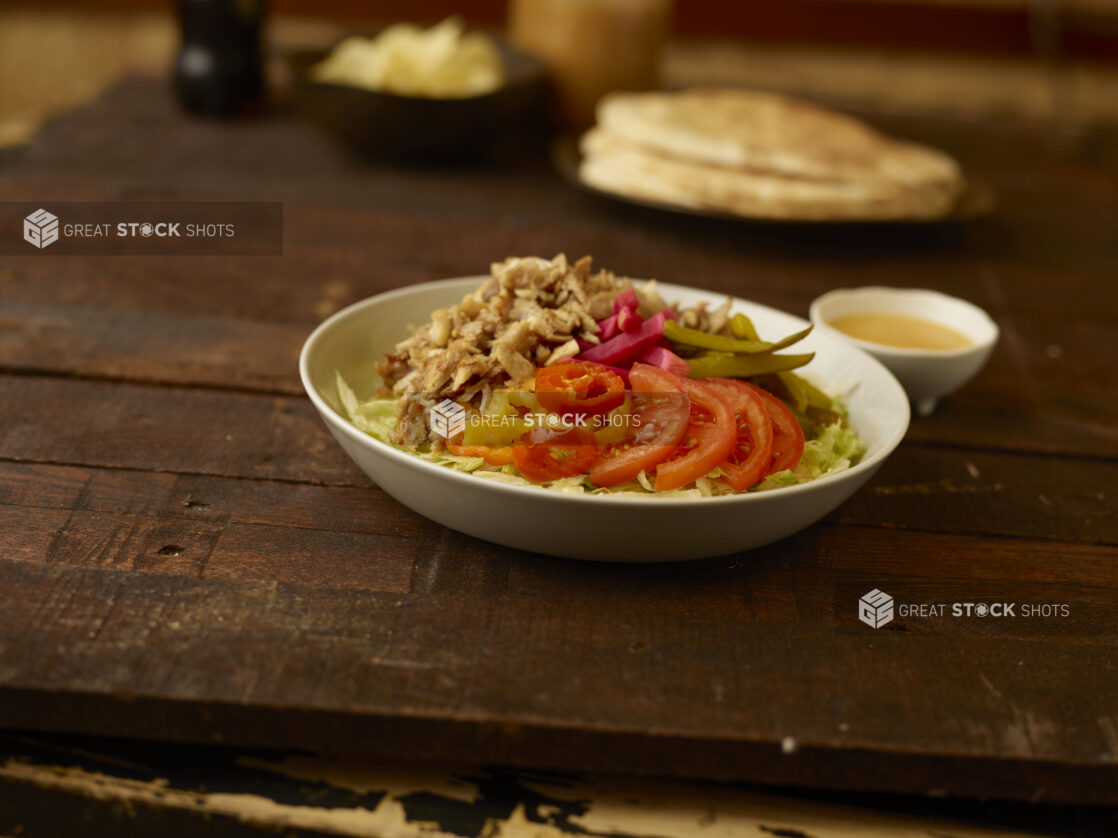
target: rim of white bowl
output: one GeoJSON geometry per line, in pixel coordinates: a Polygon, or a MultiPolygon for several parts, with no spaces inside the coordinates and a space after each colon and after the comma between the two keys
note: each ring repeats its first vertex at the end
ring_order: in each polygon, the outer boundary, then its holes
{"type": "MultiPolygon", "coordinates": [[[[883,372],[898,396],[897,403],[903,411],[903,421],[874,454],[842,472],[807,482],[763,492],[751,492],[705,497],[659,497],[654,493],[639,495],[572,493],[561,492],[534,485],[522,486],[489,480],[432,463],[363,432],[342,416],[319,394],[310,379],[309,360],[317,342],[341,321],[372,305],[412,293],[462,283],[468,280],[483,282],[488,276],[477,275],[442,279],[404,286],[355,302],[333,314],[317,326],[306,339],[300,352],[299,369],[302,385],[323,421],[331,423],[356,442],[369,446],[398,461],[453,480],[461,480],[463,486],[484,486],[499,493],[541,492],[559,502],[578,504],[605,502],[621,506],[676,505],[764,502],[772,497],[788,497],[820,489],[818,484],[845,480],[876,467],[894,451],[903,439],[911,420],[909,400],[901,384],[887,367],[869,353],[850,345],[843,347],[863,355],[883,372]]],[[[747,300],[758,308],[802,320],[799,316],[747,300]]],[[[700,289],[660,282],[659,288],[669,291],[674,287],[704,293],[713,293],[700,289]]],[[[736,302],[745,300],[727,294],[736,302]]]]}
{"type": "MultiPolygon", "coordinates": [[[[809,310],[809,320],[823,334],[840,340],[873,356],[877,355],[901,358],[955,359],[985,351],[996,344],[1000,336],[1000,329],[988,312],[970,301],[932,289],[883,286],[861,286],[858,287],[833,289],[812,300],[809,310]],[[898,297],[932,296],[967,309],[979,317],[989,327],[990,332],[984,340],[978,340],[967,334],[972,341],[971,345],[955,349],[927,349],[896,347],[854,337],[831,326],[823,313],[823,308],[830,302],[843,298],[869,297],[875,295],[890,295],[898,297]]],[[[941,325],[950,326],[937,318],[929,316],[926,319],[941,325]]]]}

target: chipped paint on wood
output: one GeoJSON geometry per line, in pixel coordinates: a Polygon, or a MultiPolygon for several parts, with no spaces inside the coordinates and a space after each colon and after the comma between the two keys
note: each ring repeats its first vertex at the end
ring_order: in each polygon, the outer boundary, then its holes
{"type": "Polygon", "coordinates": [[[37,764],[10,758],[0,769],[0,781],[26,783],[130,807],[138,805],[205,813],[263,827],[325,830],[341,835],[381,838],[561,838],[572,835],[606,838],[852,838],[924,838],[931,833],[958,838],[1013,838],[1021,833],[945,824],[931,819],[894,816],[830,804],[745,792],[713,784],[614,778],[583,779],[544,773],[477,769],[458,772],[425,768],[394,769],[384,765],[303,757],[272,761],[253,757],[235,761],[248,772],[268,772],[305,783],[326,784],[377,801],[373,809],[358,806],[316,806],[275,800],[257,793],[211,792],[173,787],[168,779],[141,781],[71,766],[37,764]]]}
{"type": "Polygon", "coordinates": [[[458,838],[431,825],[410,821],[404,808],[395,798],[384,796],[374,810],[357,807],[322,807],[286,804],[256,794],[223,792],[207,793],[171,788],[166,780],[140,781],[116,777],[75,767],[34,765],[10,759],[0,769],[0,780],[21,781],[94,799],[110,801],[126,807],[143,804],[156,808],[184,810],[233,818],[243,823],[278,828],[328,830],[340,835],[371,836],[378,838],[409,838],[416,835],[425,838],[458,838]]]}

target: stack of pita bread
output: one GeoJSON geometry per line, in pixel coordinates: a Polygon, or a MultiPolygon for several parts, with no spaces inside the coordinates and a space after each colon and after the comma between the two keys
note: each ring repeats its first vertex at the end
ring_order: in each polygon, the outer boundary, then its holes
{"type": "Polygon", "coordinates": [[[579,178],[589,186],[625,197],[751,217],[814,220],[882,220],[939,218],[951,213],[966,186],[960,168],[951,157],[936,150],[885,136],[856,119],[780,95],[737,89],[694,89],[681,92],[611,93],[598,104],[598,125],[582,136],[579,178]]]}

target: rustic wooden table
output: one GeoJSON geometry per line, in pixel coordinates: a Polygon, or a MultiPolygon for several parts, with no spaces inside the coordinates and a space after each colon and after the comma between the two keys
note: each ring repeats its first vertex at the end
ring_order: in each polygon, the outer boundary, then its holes
{"type": "Polygon", "coordinates": [[[300,122],[282,115],[232,126],[183,118],[160,85],[136,80],[49,125],[33,144],[0,160],[0,193],[6,201],[273,200],[285,203],[284,255],[275,257],[3,256],[0,266],[0,727],[171,741],[305,749],[323,753],[772,783],[822,788],[1085,804],[1118,804],[1118,518],[1115,514],[1118,399],[1113,384],[1118,264],[1118,145],[1102,131],[1067,138],[1025,127],[891,119],[883,127],[947,148],[1000,195],[994,217],[959,226],[815,228],[735,225],[656,213],[595,198],[564,185],[540,154],[499,166],[438,171],[358,165],[300,122]],[[411,282],[483,272],[494,258],[561,251],[626,273],[726,291],[804,315],[811,298],[833,287],[874,283],[937,288],[980,303],[1000,322],[1003,338],[985,371],[928,419],[915,420],[903,445],[863,491],[820,524],[769,548],[719,559],[665,566],[611,566],[556,560],[507,550],[443,529],[404,508],[367,481],[331,440],[299,389],[295,355],[313,325],[346,303],[411,282]],[[900,619],[877,631],[856,622],[856,597],[877,587],[904,601],[1068,603],[1070,617],[1032,620],[900,619]]]}

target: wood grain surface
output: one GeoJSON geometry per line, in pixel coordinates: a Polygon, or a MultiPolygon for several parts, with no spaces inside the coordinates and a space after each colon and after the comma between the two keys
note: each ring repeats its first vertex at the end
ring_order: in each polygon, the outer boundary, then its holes
{"type": "Polygon", "coordinates": [[[610,203],[571,189],[549,170],[544,149],[493,166],[437,170],[390,168],[354,161],[284,111],[235,126],[184,119],[158,84],[129,81],[95,104],[62,118],[0,168],[3,200],[283,200],[286,209],[283,257],[3,257],[0,282],[0,726],[373,755],[1024,800],[1118,803],[1118,480],[1118,393],[1113,386],[1118,264],[1118,151],[1104,132],[1066,140],[998,124],[892,120],[882,127],[945,148],[999,193],[999,211],[989,220],[945,227],[824,229],[715,223],[610,203]],[[369,483],[336,446],[300,392],[294,363],[302,340],[323,316],[375,292],[436,278],[481,273],[505,255],[565,252],[629,274],[725,291],[800,313],[825,289],[866,283],[939,288],[987,307],[1004,333],[987,369],[929,418],[915,421],[903,445],[863,491],[818,526],[748,554],[673,566],[617,567],[541,558],[480,542],[425,521],[369,483]],[[876,586],[908,600],[1070,602],[1072,618],[1027,621],[903,620],[876,632],[855,621],[856,597],[876,586]]]}

